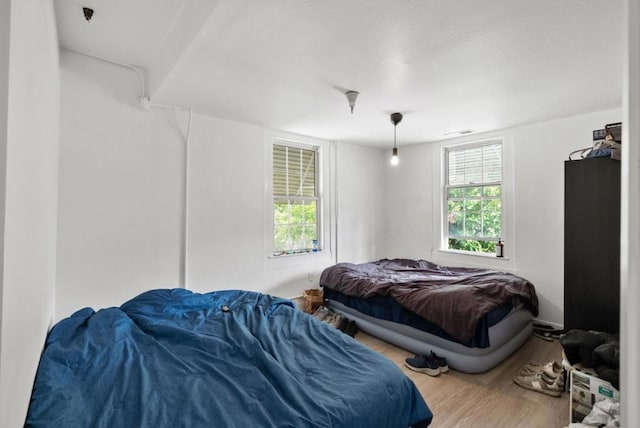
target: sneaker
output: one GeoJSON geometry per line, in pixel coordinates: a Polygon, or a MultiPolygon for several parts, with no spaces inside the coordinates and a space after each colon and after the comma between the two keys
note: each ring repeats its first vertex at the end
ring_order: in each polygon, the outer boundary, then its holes
{"type": "Polygon", "coordinates": [[[530,363],[524,366],[524,368],[520,371],[520,375],[531,375],[540,373],[544,373],[548,376],[555,379],[561,377],[564,379],[564,369],[561,363],[557,361],[554,361],[546,363],[530,363]]]}
{"type": "Polygon", "coordinates": [[[342,332],[346,332],[345,331],[349,324],[349,322],[348,318],[344,317],[343,316],[340,320],[340,321],[336,328],[342,332]]]}
{"type": "Polygon", "coordinates": [[[329,325],[334,321],[336,314],[331,312],[325,317],[321,320],[324,323],[329,325]]]}
{"type": "Polygon", "coordinates": [[[513,378],[514,382],[523,388],[559,398],[562,392],[562,388],[557,379],[552,379],[544,373],[540,373],[535,375],[525,376],[520,375],[513,378]]]}
{"type": "Polygon", "coordinates": [[[338,328],[340,324],[344,318],[341,314],[335,313],[333,317],[329,317],[324,321],[326,322],[330,325],[335,328],[338,328]]]}
{"type": "Polygon", "coordinates": [[[425,355],[417,355],[413,358],[409,358],[405,359],[405,365],[410,369],[414,371],[424,373],[434,377],[439,375],[440,371],[437,362],[431,358],[425,355]]]}
{"type": "Polygon", "coordinates": [[[524,378],[524,377],[543,376],[545,380],[549,383],[554,383],[561,391],[565,391],[566,387],[565,380],[565,372],[555,373],[550,373],[548,369],[538,369],[538,371],[531,371],[531,368],[524,367],[526,368],[519,372],[518,376],[524,378]]]}
{"type": "Polygon", "coordinates": [[[313,314],[314,317],[321,321],[324,321],[331,313],[331,312],[328,308],[324,306],[320,306],[313,314]]]}
{"type": "Polygon", "coordinates": [[[446,358],[440,357],[432,351],[430,353],[430,358],[436,362],[438,366],[440,373],[445,373],[449,371],[449,366],[448,366],[446,358]]]}
{"type": "Polygon", "coordinates": [[[349,323],[347,327],[344,332],[345,333],[350,336],[354,338],[358,331],[358,329],[355,321],[349,321],[349,323]]]}

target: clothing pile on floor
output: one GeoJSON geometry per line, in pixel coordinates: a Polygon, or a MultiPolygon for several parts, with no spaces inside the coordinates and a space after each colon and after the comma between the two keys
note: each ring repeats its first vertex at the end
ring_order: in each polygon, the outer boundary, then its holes
{"type": "Polygon", "coordinates": [[[585,417],[581,423],[570,423],[567,428],[589,428],[593,427],[614,428],[620,428],[620,406],[618,402],[615,402],[609,399],[605,399],[595,403],[590,413],[585,417]]]}
{"type": "Polygon", "coordinates": [[[584,367],[594,369],[598,377],[611,383],[617,389],[619,389],[619,364],[620,348],[619,335],[593,331],[576,330],[571,330],[561,336],[560,341],[567,359],[571,365],[581,364],[584,367]]]}
{"type": "Polygon", "coordinates": [[[562,365],[558,360],[546,363],[530,363],[525,365],[520,371],[518,375],[513,378],[514,382],[521,387],[555,397],[559,397],[564,390],[565,380],[565,372],[562,365]]]}
{"type": "Polygon", "coordinates": [[[321,306],[311,315],[321,321],[326,323],[348,335],[354,337],[358,331],[356,323],[339,313],[332,310],[325,306],[321,306]]]}
{"type": "Polygon", "coordinates": [[[412,358],[405,359],[405,365],[410,369],[414,371],[424,373],[434,377],[444,373],[448,372],[449,368],[446,358],[441,357],[431,351],[429,355],[417,354],[412,358]]]}

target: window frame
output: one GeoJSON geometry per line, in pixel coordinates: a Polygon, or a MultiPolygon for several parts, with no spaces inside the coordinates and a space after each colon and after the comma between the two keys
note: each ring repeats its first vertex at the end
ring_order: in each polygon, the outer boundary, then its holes
{"type": "Polygon", "coordinates": [[[324,225],[323,176],[322,163],[323,147],[319,144],[306,143],[290,139],[277,137],[272,139],[270,146],[268,161],[270,166],[268,169],[269,177],[268,195],[269,203],[269,222],[267,244],[267,258],[278,258],[307,255],[312,254],[321,253],[325,251],[324,225]],[[302,249],[290,250],[277,254],[275,250],[275,230],[276,228],[274,214],[276,200],[313,200],[316,204],[316,234],[318,243],[318,247],[317,251],[307,250],[302,249]],[[275,196],[273,186],[273,173],[274,169],[273,158],[273,150],[276,145],[297,149],[310,150],[315,152],[315,197],[290,197],[280,195],[275,196]]]}
{"type": "MultiPolygon", "coordinates": [[[[449,239],[473,240],[480,241],[498,242],[499,239],[504,239],[505,233],[505,144],[504,138],[490,138],[482,140],[463,142],[456,144],[444,145],[441,152],[442,178],[440,206],[441,206],[441,222],[440,226],[441,240],[440,251],[487,257],[495,257],[495,253],[479,251],[464,250],[449,248],[449,239]],[[492,186],[500,185],[500,228],[501,232],[499,237],[491,238],[467,236],[456,236],[452,238],[449,234],[448,204],[449,200],[449,189],[454,188],[462,188],[492,186]],[[449,185],[449,153],[455,151],[465,150],[493,145],[499,144],[501,148],[500,164],[501,176],[501,180],[497,181],[473,183],[460,185],[449,185]]],[[[478,200],[483,201],[485,195],[481,195],[478,200]]],[[[498,199],[498,197],[490,197],[486,199],[498,199]]]]}

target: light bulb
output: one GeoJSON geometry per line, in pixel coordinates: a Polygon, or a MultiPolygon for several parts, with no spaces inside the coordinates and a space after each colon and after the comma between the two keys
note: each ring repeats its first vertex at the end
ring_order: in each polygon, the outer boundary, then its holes
{"type": "Polygon", "coordinates": [[[399,159],[397,153],[397,148],[393,148],[392,156],[390,160],[391,165],[395,166],[398,165],[399,161],[399,159]]]}

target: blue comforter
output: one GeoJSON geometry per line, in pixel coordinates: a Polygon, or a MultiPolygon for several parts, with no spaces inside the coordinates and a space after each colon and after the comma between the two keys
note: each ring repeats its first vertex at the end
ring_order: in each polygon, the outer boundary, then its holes
{"type": "Polygon", "coordinates": [[[379,427],[426,426],[431,420],[432,414],[414,385],[395,364],[333,328],[295,309],[290,301],[248,291],[227,291],[199,294],[180,289],[148,291],[121,306],[97,311],[86,308],[59,322],[50,332],[39,365],[26,424],[33,427],[379,427]]]}

